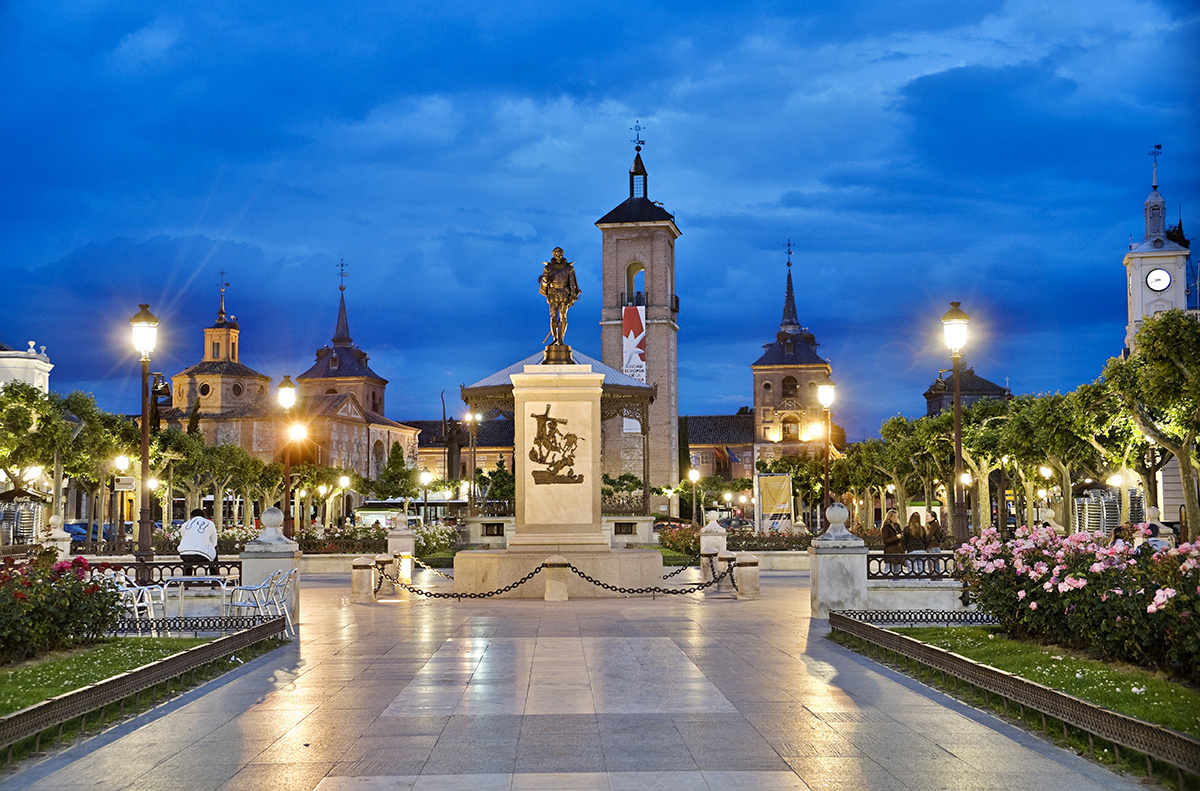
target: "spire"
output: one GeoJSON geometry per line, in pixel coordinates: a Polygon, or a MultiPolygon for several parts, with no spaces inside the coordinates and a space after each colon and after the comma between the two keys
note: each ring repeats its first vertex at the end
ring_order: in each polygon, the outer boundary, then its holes
{"type": "Polygon", "coordinates": [[[1145,226],[1145,240],[1160,239],[1165,235],[1165,201],[1158,192],[1157,167],[1157,157],[1161,155],[1162,144],[1156,144],[1149,153],[1154,160],[1152,172],[1152,191],[1144,203],[1145,226]]]}
{"type": "Polygon", "coordinates": [[[639,135],[644,129],[637,120],[631,130],[635,132],[635,137],[631,142],[635,142],[635,157],[629,172],[630,178],[630,198],[647,198],[647,172],[640,156],[640,151],[645,142],[639,135]]]}
{"type": "Polygon", "coordinates": [[[352,340],[348,328],[347,314],[344,297],[345,287],[344,279],[346,276],[344,259],[339,262],[339,277],[343,280],[339,285],[340,301],[335,333],[331,341],[333,347],[348,347],[352,345],[352,340]]]}
{"type": "Polygon", "coordinates": [[[789,238],[786,246],[788,258],[785,301],[782,320],[780,327],[780,332],[797,332],[802,329],[799,323],[795,304],[793,284],[791,272],[792,263],[791,258],[793,250],[792,244],[789,238]]]}
{"type": "Polygon", "coordinates": [[[225,281],[226,272],[222,269],[219,274],[220,276],[219,286],[220,292],[220,305],[217,318],[217,323],[221,324],[226,321],[225,298],[225,290],[230,284],[225,281]]]}

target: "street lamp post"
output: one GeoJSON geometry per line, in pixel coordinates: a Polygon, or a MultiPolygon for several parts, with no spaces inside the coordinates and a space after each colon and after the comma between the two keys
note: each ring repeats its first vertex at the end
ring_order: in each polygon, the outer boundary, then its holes
{"type": "Polygon", "coordinates": [[[141,445],[140,510],[137,548],[133,554],[138,565],[136,575],[138,581],[144,583],[150,580],[149,570],[145,564],[153,559],[152,522],[148,482],[149,460],[149,368],[150,354],[155,348],[158,320],[149,310],[149,304],[139,304],[140,311],[130,318],[133,347],[140,354],[141,370],[140,396],[141,402],[141,445]]]}
{"type": "Polygon", "coordinates": [[[343,475],[339,477],[339,487],[341,490],[339,497],[339,517],[344,524],[347,516],[346,500],[351,481],[348,475],[343,475]]]}
{"type": "MultiPolygon", "coordinates": [[[[113,531],[115,547],[118,554],[124,552],[125,539],[124,516],[125,495],[122,491],[118,496],[118,512],[113,531]]],[[[123,476],[128,469],[130,461],[126,455],[123,454],[116,457],[114,461],[114,465],[118,471],[123,476]]],[[[155,488],[152,484],[151,489],[155,488]]]]}
{"type": "Polygon", "coordinates": [[[689,470],[688,477],[692,483],[693,489],[693,523],[699,527],[698,514],[697,483],[700,477],[700,472],[694,468],[689,470]]]}
{"type": "Polygon", "coordinates": [[[954,538],[961,544],[968,540],[968,532],[962,479],[963,471],[961,436],[961,378],[960,373],[961,351],[967,340],[969,316],[961,310],[959,302],[951,302],[951,308],[942,318],[945,342],[952,353],[952,373],[954,384],[953,398],[954,450],[955,457],[954,490],[954,500],[952,506],[952,522],[954,538]]]}
{"type": "Polygon", "coordinates": [[[835,384],[827,378],[817,388],[818,399],[823,408],[824,416],[824,463],[823,506],[821,520],[823,527],[823,532],[829,528],[828,519],[825,513],[830,508],[829,477],[829,471],[831,421],[830,409],[835,397],[835,384]]]}
{"type": "Polygon", "coordinates": [[[427,470],[422,470],[420,474],[419,478],[423,491],[423,521],[428,524],[428,485],[433,481],[433,476],[431,472],[427,470]]]}
{"type": "Polygon", "coordinates": [[[471,459],[468,492],[468,515],[476,516],[476,507],[474,499],[477,462],[476,458],[478,429],[483,417],[481,413],[468,412],[464,419],[468,426],[469,433],[470,455],[471,459]]]}

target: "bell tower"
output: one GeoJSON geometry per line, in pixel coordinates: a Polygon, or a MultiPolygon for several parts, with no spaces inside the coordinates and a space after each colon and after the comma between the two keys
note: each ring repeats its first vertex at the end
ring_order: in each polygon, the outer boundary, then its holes
{"type": "MultiPolygon", "coordinates": [[[[658,389],[650,408],[647,427],[627,418],[609,419],[603,425],[605,472],[614,477],[626,471],[642,476],[643,430],[649,463],[649,486],[673,486],[679,483],[677,345],[679,302],[675,290],[675,241],[681,234],[672,215],[648,196],[648,175],[640,154],[644,140],[635,141],[635,156],[629,172],[629,197],[595,223],[602,233],[603,303],[601,321],[602,358],[605,364],[658,389]]],[[[664,498],[651,498],[653,510],[665,511],[668,503],[664,498]]]]}
{"type": "Polygon", "coordinates": [[[1144,204],[1145,236],[1140,243],[1131,243],[1123,261],[1127,274],[1128,321],[1125,348],[1129,353],[1133,351],[1136,334],[1145,317],[1169,310],[1194,308],[1196,284],[1189,281],[1189,241],[1184,237],[1181,220],[1178,227],[1168,227],[1165,216],[1166,208],[1165,201],[1158,191],[1157,156],[1161,155],[1161,145],[1156,145],[1150,152],[1155,159],[1152,175],[1152,189],[1144,204]]]}

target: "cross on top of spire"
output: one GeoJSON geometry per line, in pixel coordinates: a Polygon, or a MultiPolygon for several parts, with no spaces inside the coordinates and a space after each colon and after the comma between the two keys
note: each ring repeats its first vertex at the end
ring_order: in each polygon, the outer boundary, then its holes
{"type": "Polygon", "coordinates": [[[793,244],[789,238],[786,242],[785,247],[787,255],[787,267],[790,269],[792,265],[793,244]]]}
{"type": "Polygon", "coordinates": [[[346,262],[341,258],[338,265],[339,271],[339,278],[341,278],[341,282],[338,289],[343,292],[345,291],[345,278],[347,277],[346,268],[346,262]]]}
{"type": "Polygon", "coordinates": [[[225,291],[231,284],[225,280],[227,275],[226,271],[222,269],[219,273],[219,279],[218,283],[220,292],[220,304],[218,316],[218,321],[224,321],[226,313],[225,308],[225,291]]]}
{"type": "Polygon", "coordinates": [[[645,145],[645,140],[640,137],[640,132],[645,130],[645,127],[641,126],[639,120],[635,120],[635,125],[629,129],[635,132],[635,137],[631,142],[635,142],[635,151],[640,152],[642,146],[645,145]]]}

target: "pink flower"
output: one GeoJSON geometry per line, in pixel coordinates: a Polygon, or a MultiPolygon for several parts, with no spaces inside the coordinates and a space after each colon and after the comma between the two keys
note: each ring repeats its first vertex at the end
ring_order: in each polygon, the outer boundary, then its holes
{"type": "Polygon", "coordinates": [[[1023,600],[1026,596],[1027,594],[1025,590],[1020,590],[1017,592],[1017,596],[1018,600],[1023,600]]]}
{"type": "Polygon", "coordinates": [[[1034,601],[1029,604],[1029,608],[1032,610],[1036,610],[1038,606],[1038,602],[1034,601]]]}
{"type": "Polygon", "coordinates": [[[1096,562],[1091,565],[1088,569],[1093,573],[1099,573],[1103,572],[1105,568],[1104,564],[1100,562],[1096,562]]]}

